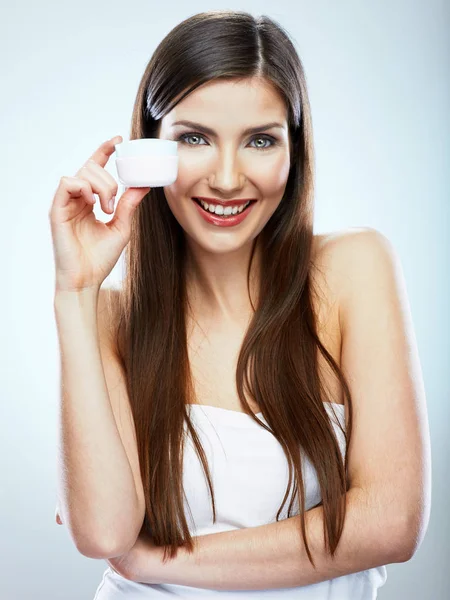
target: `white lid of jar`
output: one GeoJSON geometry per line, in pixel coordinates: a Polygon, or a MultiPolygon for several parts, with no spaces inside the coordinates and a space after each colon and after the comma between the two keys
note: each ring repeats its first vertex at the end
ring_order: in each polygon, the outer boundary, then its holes
{"type": "Polygon", "coordinates": [[[159,139],[160,138],[139,138],[141,139],[129,140],[115,145],[116,157],[135,156],[153,156],[178,155],[178,145],[176,141],[159,139]]]}

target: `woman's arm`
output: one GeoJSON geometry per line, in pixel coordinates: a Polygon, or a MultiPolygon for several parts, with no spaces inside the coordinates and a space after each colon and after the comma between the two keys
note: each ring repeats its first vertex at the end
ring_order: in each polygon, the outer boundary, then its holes
{"type": "Polygon", "coordinates": [[[175,559],[162,563],[162,549],[142,540],[127,558],[123,557],[121,565],[113,559],[108,562],[126,578],[143,583],[167,583],[219,590],[261,590],[304,586],[382,565],[409,560],[412,554],[412,549],[404,530],[402,521],[390,522],[383,513],[383,506],[374,507],[363,492],[354,488],[347,493],[347,515],[341,540],[333,560],[325,551],[323,535],[323,507],[317,507],[305,513],[308,541],[317,569],[312,566],[307,556],[300,530],[300,517],[296,516],[266,525],[195,537],[196,549],[191,555],[181,547],[175,559]]]}
{"type": "Polygon", "coordinates": [[[424,537],[429,518],[431,491],[431,463],[426,403],[418,355],[400,263],[387,239],[373,229],[353,231],[333,238],[328,250],[334,273],[341,273],[343,282],[340,301],[341,327],[343,336],[341,365],[347,374],[354,405],[353,439],[349,450],[349,473],[350,489],[347,495],[347,515],[342,536],[334,559],[325,553],[323,537],[323,507],[317,507],[305,513],[308,538],[317,569],[313,568],[307,556],[300,533],[299,516],[263,526],[197,537],[198,547],[191,556],[181,548],[178,557],[163,565],[161,549],[142,541],[130,555],[125,575],[136,581],[152,583],[171,583],[216,589],[265,589],[306,585],[393,562],[404,562],[414,554],[424,537]]]}
{"type": "Polygon", "coordinates": [[[92,558],[104,558],[121,554],[134,544],[141,528],[145,507],[131,423],[125,402],[127,398],[125,385],[110,337],[109,305],[107,301],[109,290],[96,289],[79,292],[55,292],[54,306],[61,357],[61,392],[57,522],[64,520],[79,551],[92,558]]]}

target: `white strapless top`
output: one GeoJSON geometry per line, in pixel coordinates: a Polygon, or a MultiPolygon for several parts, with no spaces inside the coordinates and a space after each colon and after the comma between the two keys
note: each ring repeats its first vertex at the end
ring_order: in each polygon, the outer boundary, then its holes
{"type": "MultiPolygon", "coordinates": [[[[185,425],[186,439],[183,467],[183,486],[189,506],[185,502],[185,511],[191,534],[196,536],[263,525],[276,521],[276,515],[287,487],[289,471],[287,461],[281,446],[274,436],[244,413],[213,406],[190,404],[190,413],[206,455],[211,474],[216,503],[216,522],[212,523],[212,509],[208,485],[193,443],[185,425]]],[[[137,600],[176,597],[180,598],[225,599],[246,598],[321,600],[374,600],[377,596],[377,590],[385,583],[387,576],[386,567],[382,566],[302,587],[244,591],[222,591],[170,584],[147,584],[132,582],[122,577],[108,566],[97,589],[94,600],[137,600]]],[[[315,470],[302,450],[301,455],[305,489],[305,511],[321,502],[321,494],[315,470]]],[[[345,438],[336,421],[336,416],[345,431],[345,405],[325,402],[325,406],[330,416],[343,457],[346,451],[345,438]]],[[[296,497],[290,516],[299,514],[298,501],[296,497]]],[[[290,495],[280,516],[280,520],[286,518],[290,495]]],[[[257,418],[269,425],[261,413],[256,413],[257,418]]]]}

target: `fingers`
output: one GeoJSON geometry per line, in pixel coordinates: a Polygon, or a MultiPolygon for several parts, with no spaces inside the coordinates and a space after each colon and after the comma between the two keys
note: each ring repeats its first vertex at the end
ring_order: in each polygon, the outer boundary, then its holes
{"type": "Polygon", "coordinates": [[[78,171],[77,176],[87,180],[91,185],[93,193],[97,193],[100,199],[100,203],[103,211],[112,214],[114,201],[118,190],[118,185],[115,179],[102,167],[90,159],[89,159],[82,168],[78,171]],[[111,199],[113,202],[112,207],[109,206],[111,199]]]}
{"type": "Polygon", "coordinates": [[[56,190],[52,206],[49,213],[51,218],[53,212],[67,208],[73,199],[83,198],[86,203],[91,205],[95,204],[95,200],[90,183],[86,180],[74,177],[63,176],[60,180],[57,190],[56,190]]]}
{"type": "Polygon", "coordinates": [[[99,148],[92,154],[88,160],[90,160],[102,167],[106,165],[110,157],[115,151],[115,144],[121,143],[123,140],[122,136],[118,135],[108,140],[101,144],[99,148]]]}
{"type": "MultiPolygon", "coordinates": [[[[94,205],[96,200],[93,193],[98,194],[103,212],[110,214],[114,213],[114,203],[118,190],[118,185],[116,181],[104,168],[110,157],[115,152],[115,144],[123,142],[123,138],[119,135],[103,142],[73,177],[63,176],[56,191],[54,200],[49,212],[50,219],[62,209],[71,208],[71,203],[75,199],[83,199],[87,204],[94,205]]],[[[85,208],[85,204],[81,204],[81,208],[85,208]]],[[[66,211],[63,216],[67,217],[66,211]]]]}
{"type": "Polygon", "coordinates": [[[133,213],[144,197],[151,189],[149,186],[144,188],[127,188],[125,192],[122,195],[117,205],[115,213],[112,219],[106,224],[111,228],[118,230],[126,238],[129,236],[131,227],[131,221],[133,213]]]}
{"type": "Polygon", "coordinates": [[[84,164],[75,175],[75,177],[62,177],[56,192],[53,204],[49,212],[50,219],[53,213],[63,209],[68,208],[73,199],[83,198],[86,203],[93,205],[96,201],[94,193],[98,194],[102,209],[105,213],[113,213],[114,200],[119,186],[115,180],[104,168],[109,158],[115,150],[114,144],[123,141],[121,136],[115,136],[101,145],[84,164]],[[112,207],[109,206],[112,199],[112,207]]]}

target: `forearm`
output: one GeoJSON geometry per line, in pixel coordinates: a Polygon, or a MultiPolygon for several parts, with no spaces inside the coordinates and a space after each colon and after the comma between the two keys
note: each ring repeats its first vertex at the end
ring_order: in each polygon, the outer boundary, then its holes
{"type": "Polygon", "coordinates": [[[196,549],[191,555],[181,547],[176,558],[163,564],[161,548],[142,548],[134,559],[132,578],[136,581],[151,583],[167,583],[219,590],[258,590],[304,586],[389,563],[402,561],[401,540],[399,525],[388,521],[385,514],[378,514],[368,505],[359,491],[352,488],[347,494],[347,515],[341,539],[333,560],[325,551],[323,532],[323,507],[318,507],[305,512],[307,538],[316,568],[309,561],[300,531],[299,516],[262,526],[196,537],[196,549]]]}
{"type": "Polygon", "coordinates": [[[127,515],[135,514],[137,501],[132,471],[115,422],[104,374],[98,336],[97,315],[98,291],[86,292],[57,292],[53,301],[60,349],[61,369],[61,401],[59,418],[60,428],[58,472],[58,492],[61,514],[80,552],[94,558],[105,558],[103,549],[114,551],[117,539],[126,539],[130,525],[127,515]]]}

